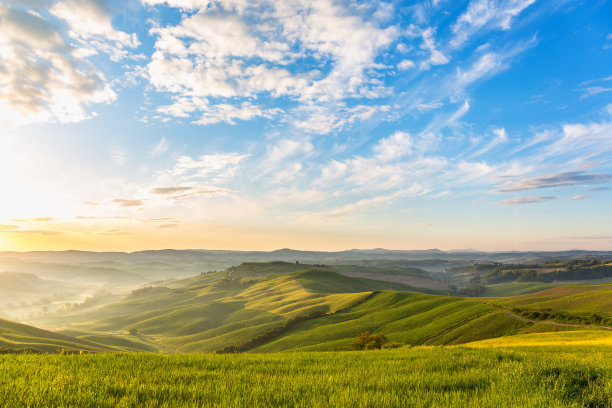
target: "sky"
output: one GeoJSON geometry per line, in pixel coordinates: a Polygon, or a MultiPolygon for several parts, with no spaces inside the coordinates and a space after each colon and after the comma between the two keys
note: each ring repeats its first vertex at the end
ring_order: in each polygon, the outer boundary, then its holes
{"type": "Polygon", "coordinates": [[[165,248],[342,250],[352,248],[521,250],[612,249],[612,2],[596,0],[432,0],[410,1],[258,0],[0,0],[0,250],[105,250],[128,251],[165,248]]]}

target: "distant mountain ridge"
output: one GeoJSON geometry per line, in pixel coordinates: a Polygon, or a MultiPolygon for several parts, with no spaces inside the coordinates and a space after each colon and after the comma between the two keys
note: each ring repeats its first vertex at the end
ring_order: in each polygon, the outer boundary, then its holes
{"type": "Polygon", "coordinates": [[[346,261],[365,260],[391,260],[395,259],[416,260],[428,260],[432,259],[447,260],[483,260],[501,262],[532,262],[536,260],[558,259],[565,260],[578,259],[583,257],[596,259],[605,258],[612,258],[612,251],[597,251],[581,250],[559,251],[505,251],[489,252],[467,249],[463,250],[445,251],[437,249],[417,250],[389,250],[380,248],[372,249],[353,249],[341,251],[307,251],[284,248],[272,251],[246,251],[224,250],[190,249],[182,250],[170,249],[137,251],[133,252],[100,252],[71,250],[61,251],[0,252],[0,261],[13,259],[46,262],[53,260],[69,263],[116,261],[135,262],[161,262],[180,258],[185,261],[202,262],[217,262],[226,266],[249,261],[260,261],[319,262],[334,263],[346,261]]]}

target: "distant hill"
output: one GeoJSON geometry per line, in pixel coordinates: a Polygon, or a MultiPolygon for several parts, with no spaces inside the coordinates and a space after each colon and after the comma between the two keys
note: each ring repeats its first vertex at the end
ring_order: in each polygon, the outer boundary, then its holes
{"type": "Polygon", "coordinates": [[[163,352],[210,352],[222,350],[249,351],[319,350],[338,350],[349,344],[355,336],[363,331],[383,332],[391,341],[409,344],[456,344],[516,333],[528,328],[533,324],[507,314],[495,307],[466,299],[436,295],[436,290],[406,286],[402,283],[346,276],[324,267],[280,274],[272,273],[304,267],[294,263],[275,262],[267,264],[242,264],[224,271],[213,272],[173,281],[166,281],[134,291],[119,302],[57,320],[55,324],[62,324],[66,332],[84,339],[90,339],[110,346],[129,346],[124,342],[138,340],[131,348],[150,347],[163,352]],[[131,329],[138,333],[137,337],[127,335],[131,329]]]}
{"type": "Polygon", "coordinates": [[[0,319],[0,353],[30,351],[28,352],[58,353],[63,351],[74,352],[85,351],[89,352],[118,351],[118,350],[98,343],[40,329],[30,326],[10,321],[4,319],[0,319]]]}

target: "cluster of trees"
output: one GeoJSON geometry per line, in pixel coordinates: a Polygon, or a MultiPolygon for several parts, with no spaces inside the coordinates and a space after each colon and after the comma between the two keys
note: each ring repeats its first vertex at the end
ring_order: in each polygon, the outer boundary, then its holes
{"type": "Polygon", "coordinates": [[[350,345],[346,347],[346,350],[372,350],[384,348],[395,348],[400,347],[405,345],[400,343],[394,342],[390,342],[384,334],[374,334],[369,331],[365,331],[358,335],[354,341],[350,345]]]}
{"type": "Polygon", "coordinates": [[[464,287],[457,290],[457,293],[463,295],[467,296],[478,297],[482,296],[486,288],[485,280],[478,273],[474,273],[468,282],[467,286],[464,287]]]}
{"type": "Polygon", "coordinates": [[[491,284],[507,282],[551,282],[557,280],[585,280],[612,277],[612,263],[608,260],[576,260],[564,262],[554,261],[542,264],[508,264],[504,265],[497,263],[493,264],[475,264],[470,266],[451,268],[446,271],[449,281],[449,292],[470,296],[480,296],[484,291],[486,284],[491,284]],[[450,285],[451,281],[456,280],[455,276],[471,274],[470,280],[463,286],[454,283],[450,285]]]}
{"type": "Polygon", "coordinates": [[[515,307],[511,310],[517,314],[529,319],[536,320],[552,320],[570,324],[606,326],[612,326],[612,317],[604,317],[596,313],[573,314],[568,312],[549,309],[542,309],[537,311],[515,307]]]}

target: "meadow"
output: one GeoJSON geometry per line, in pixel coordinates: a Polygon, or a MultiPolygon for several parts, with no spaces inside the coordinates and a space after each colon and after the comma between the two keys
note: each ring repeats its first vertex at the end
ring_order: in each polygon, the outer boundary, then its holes
{"type": "Polygon", "coordinates": [[[4,406],[19,407],[59,406],[66,407],[192,407],[213,406],[246,407],[364,407],[368,406],[401,407],[609,407],[612,402],[612,347],[604,344],[574,345],[570,342],[562,347],[534,346],[476,348],[471,346],[437,347],[432,346],[351,352],[326,352],[255,354],[188,354],[166,355],[138,353],[63,355],[0,355],[0,399],[4,406]]]}

